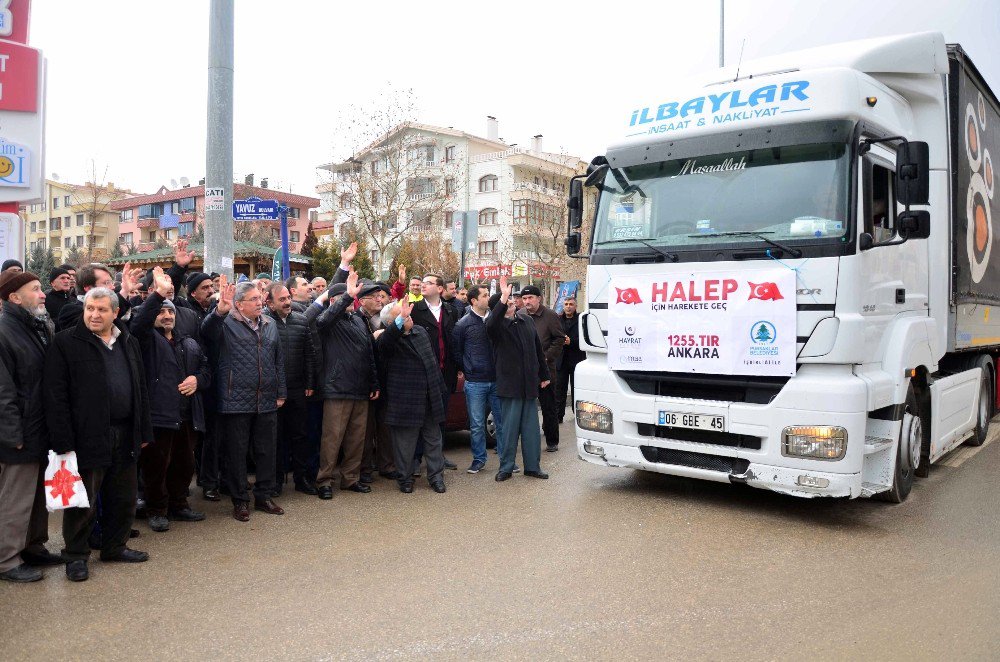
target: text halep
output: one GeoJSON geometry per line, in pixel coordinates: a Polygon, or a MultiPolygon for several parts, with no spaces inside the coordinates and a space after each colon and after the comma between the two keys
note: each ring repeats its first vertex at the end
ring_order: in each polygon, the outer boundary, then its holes
{"type": "Polygon", "coordinates": [[[652,285],[652,302],[662,301],[664,302],[683,301],[723,301],[728,300],[728,296],[738,290],[740,284],[734,279],[726,279],[724,280],[706,280],[700,283],[693,281],[684,282],[680,280],[672,285],[668,282],[652,285]],[[696,284],[700,286],[696,292],[696,284]]]}

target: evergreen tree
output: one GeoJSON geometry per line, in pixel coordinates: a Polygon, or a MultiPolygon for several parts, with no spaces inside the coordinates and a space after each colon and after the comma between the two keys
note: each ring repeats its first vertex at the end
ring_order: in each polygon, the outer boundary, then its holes
{"type": "Polygon", "coordinates": [[[772,340],[770,332],[765,324],[761,323],[756,333],[756,337],[759,342],[767,342],[772,340]]]}
{"type": "Polygon", "coordinates": [[[318,239],[314,231],[311,220],[308,224],[304,240],[300,250],[300,254],[307,257],[311,257],[318,244],[318,239]]]}
{"type": "Polygon", "coordinates": [[[123,252],[120,244],[116,242],[113,246],[110,252],[110,258],[118,258],[123,257],[123,252]]]}
{"type": "Polygon", "coordinates": [[[371,259],[369,245],[366,236],[360,233],[354,233],[349,241],[356,241],[358,246],[356,255],[353,261],[352,265],[361,278],[367,278],[373,280],[377,280],[375,272],[375,267],[371,259]]]}
{"type": "Polygon", "coordinates": [[[317,245],[313,251],[312,260],[310,267],[310,271],[311,277],[325,277],[328,281],[332,278],[340,264],[340,246],[335,242],[324,242],[317,245]]]}
{"type": "Polygon", "coordinates": [[[78,247],[73,245],[65,255],[64,263],[79,267],[83,261],[84,255],[80,251],[78,247]]]}
{"type": "Polygon", "coordinates": [[[37,246],[31,251],[26,264],[27,270],[37,275],[43,282],[43,284],[47,284],[49,272],[56,267],[54,256],[52,250],[37,246]]]}

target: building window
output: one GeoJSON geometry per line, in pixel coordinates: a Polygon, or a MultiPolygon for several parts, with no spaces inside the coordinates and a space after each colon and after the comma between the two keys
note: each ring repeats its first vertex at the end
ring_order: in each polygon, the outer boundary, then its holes
{"type": "Polygon", "coordinates": [[[292,207],[288,207],[287,214],[288,218],[296,219],[300,218],[300,208],[292,207]]]}
{"type": "Polygon", "coordinates": [[[71,196],[69,195],[65,195],[64,198],[64,206],[68,208],[71,204],[71,196]]]}
{"type": "Polygon", "coordinates": [[[179,201],[179,209],[180,213],[187,213],[194,212],[196,207],[195,200],[194,196],[188,198],[184,198],[179,201]]]}
{"type": "Polygon", "coordinates": [[[132,231],[127,233],[122,233],[119,238],[119,243],[127,245],[133,244],[133,235],[132,231]]]}
{"type": "Polygon", "coordinates": [[[434,146],[421,146],[423,147],[411,148],[408,152],[408,160],[418,166],[433,166],[436,164],[435,155],[435,150],[434,146]]]}
{"type": "Polygon", "coordinates": [[[378,206],[381,202],[381,195],[378,190],[374,190],[371,194],[371,204],[374,206],[378,206]]]}
{"type": "Polygon", "coordinates": [[[497,241],[483,241],[478,244],[480,257],[495,257],[497,253],[497,241]]]}
{"type": "Polygon", "coordinates": [[[550,225],[561,220],[562,216],[561,209],[552,205],[548,205],[532,200],[517,200],[512,202],[512,215],[514,224],[525,224],[536,225],[543,224],[550,225]]]}
{"type": "Polygon", "coordinates": [[[151,230],[148,234],[147,241],[150,242],[155,242],[157,239],[157,234],[156,230],[151,230]]]}
{"type": "Polygon", "coordinates": [[[389,215],[386,219],[386,225],[388,229],[394,229],[397,227],[398,219],[397,214],[394,213],[389,215]]]}
{"type": "Polygon", "coordinates": [[[30,213],[35,213],[36,211],[36,204],[31,204],[30,207],[30,213]]]}
{"type": "Polygon", "coordinates": [[[37,244],[40,249],[45,250],[47,247],[47,243],[46,239],[43,238],[38,240],[37,244]]]}
{"type": "Polygon", "coordinates": [[[162,204],[149,204],[145,205],[140,205],[138,209],[138,219],[158,218],[163,212],[162,204]]]}
{"type": "Polygon", "coordinates": [[[412,212],[412,218],[411,227],[418,229],[429,229],[432,225],[432,212],[425,210],[416,210],[412,212]]]}
{"type": "Polygon", "coordinates": [[[164,229],[163,232],[164,238],[166,241],[170,241],[174,239],[175,235],[175,229],[164,229]]]}
{"type": "Polygon", "coordinates": [[[479,225],[497,225],[498,211],[493,208],[486,208],[488,209],[481,210],[479,214],[479,225]]]}
{"type": "Polygon", "coordinates": [[[52,200],[52,208],[54,209],[58,209],[59,207],[60,202],[58,197],[54,197],[52,200]]]}
{"type": "Polygon", "coordinates": [[[349,209],[353,207],[353,200],[351,194],[346,193],[340,196],[340,205],[342,209],[349,209]]]}
{"type": "Polygon", "coordinates": [[[280,239],[280,229],[274,228],[272,228],[272,237],[275,239],[280,239]]]}
{"type": "Polygon", "coordinates": [[[452,163],[455,159],[455,146],[447,146],[445,149],[445,163],[452,163]]]}
{"type": "Polygon", "coordinates": [[[134,209],[126,209],[121,212],[120,216],[120,220],[124,222],[131,221],[133,217],[134,209]]]}
{"type": "Polygon", "coordinates": [[[37,231],[37,222],[33,221],[30,224],[30,232],[32,233],[36,233],[37,231]]]}
{"type": "Polygon", "coordinates": [[[73,241],[71,237],[65,237],[64,240],[64,247],[68,249],[69,247],[70,249],[72,245],[72,241],[73,241]]]}
{"type": "Polygon", "coordinates": [[[46,230],[46,221],[43,220],[38,222],[38,228],[39,232],[45,232],[46,230]]]}
{"type": "Polygon", "coordinates": [[[47,203],[48,202],[44,201],[41,203],[41,207],[40,211],[44,211],[43,212],[47,210],[47,203]]]}
{"type": "Polygon", "coordinates": [[[184,237],[192,235],[194,231],[194,224],[193,220],[188,222],[182,222],[178,223],[179,236],[184,237]]]}
{"type": "Polygon", "coordinates": [[[51,229],[54,230],[59,230],[61,227],[61,220],[59,217],[55,217],[52,221],[51,229]]]}
{"type": "Polygon", "coordinates": [[[369,256],[371,261],[373,264],[378,262],[378,252],[376,249],[372,249],[369,256]]]}
{"type": "Polygon", "coordinates": [[[485,175],[479,179],[479,192],[492,192],[498,190],[498,177],[495,175],[485,175]]]}
{"type": "Polygon", "coordinates": [[[447,195],[454,195],[457,191],[457,185],[455,179],[450,177],[445,179],[445,187],[447,195]]]}
{"type": "Polygon", "coordinates": [[[85,238],[81,235],[76,237],[76,246],[79,247],[83,247],[85,238]]]}
{"type": "MultiPolygon", "coordinates": [[[[76,226],[81,228],[84,224],[84,214],[77,214],[76,217],[76,226]]],[[[68,223],[68,216],[67,218],[67,225],[68,223]]]]}
{"type": "Polygon", "coordinates": [[[454,211],[446,211],[444,214],[444,228],[449,229],[453,227],[453,223],[454,211]]]}
{"type": "Polygon", "coordinates": [[[299,242],[300,238],[300,234],[299,231],[291,231],[290,234],[290,241],[295,243],[299,242]]]}

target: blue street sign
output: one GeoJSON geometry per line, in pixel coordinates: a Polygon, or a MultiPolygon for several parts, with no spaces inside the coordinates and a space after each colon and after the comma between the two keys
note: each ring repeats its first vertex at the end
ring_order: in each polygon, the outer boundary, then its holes
{"type": "Polygon", "coordinates": [[[280,220],[279,202],[272,200],[263,200],[254,196],[241,200],[234,200],[232,204],[232,213],[234,221],[248,221],[261,220],[276,221],[280,220]]]}

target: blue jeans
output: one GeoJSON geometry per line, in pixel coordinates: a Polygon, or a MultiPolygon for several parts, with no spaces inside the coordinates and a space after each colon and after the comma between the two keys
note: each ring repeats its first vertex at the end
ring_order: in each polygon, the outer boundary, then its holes
{"type": "Polygon", "coordinates": [[[495,382],[472,382],[466,381],[464,385],[471,441],[471,447],[474,461],[487,462],[486,431],[487,405],[493,414],[496,426],[497,448],[498,455],[502,453],[502,440],[501,409],[500,400],[497,394],[495,382]]]}
{"type": "Polygon", "coordinates": [[[526,399],[501,398],[502,414],[505,422],[503,447],[500,458],[500,472],[511,473],[514,469],[519,436],[521,443],[521,452],[525,471],[540,471],[540,451],[541,437],[536,398],[526,399]]]}

